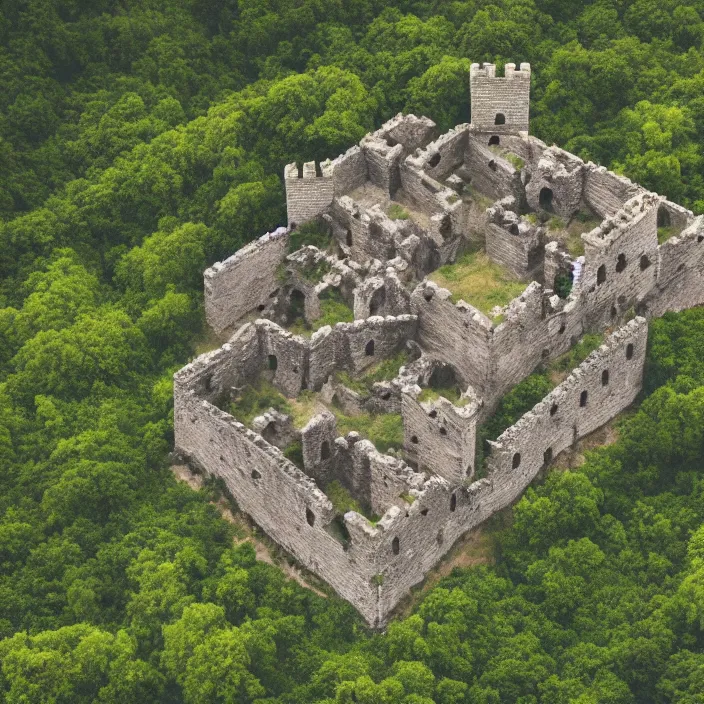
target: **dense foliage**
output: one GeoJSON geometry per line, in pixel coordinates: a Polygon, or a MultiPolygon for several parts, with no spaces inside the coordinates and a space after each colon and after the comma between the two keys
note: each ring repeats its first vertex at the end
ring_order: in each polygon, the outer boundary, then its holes
{"type": "Polygon", "coordinates": [[[282,165],[288,161],[334,156],[399,109],[428,114],[443,128],[468,119],[467,72],[470,61],[530,61],[534,68],[532,128],[540,137],[615,168],[698,211],[704,210],[704,51],[704,3],[645,0],[560,1],[202,0],[5,0],[0,15],[0,595],[0,701],[13,702],[219,702],[411,704],[700,702],[704,685],[704,479],[704,312],[668,316],[653,327],[645,401],[623,425],[618,444],[592,454],[580,471],[551,475],[516,505],[512,527],[501,532],[497,566],[457,571],[432,590],[413,614],[373,637],[348,605],[303,589],[275,568],[255,560],[252,546],[232,544],[232,530],[207,499],[171,478],[167,456],[172,443],[170,374],[192,356],[202,329],[202,269],[283,220],[282,165]]]}

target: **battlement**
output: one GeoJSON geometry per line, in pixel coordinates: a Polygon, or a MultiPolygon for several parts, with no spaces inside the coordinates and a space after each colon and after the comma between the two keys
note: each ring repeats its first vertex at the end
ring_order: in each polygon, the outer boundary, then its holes
{"type": "Polygon", "coordinates": [[[290,226],[270,232],[204,272],[207,322],[218,332],[237,329],[222,347],[193,361],[174,376],[174,431],[177,451],[205,472],[221,478],[240,506],[280,545],[352,603],[372,626],[383,626],[407,591],[427,575],[458,537],[513,502],[552,458],[632,404],[641,386],[647,338],[647,318],[704,303],[704,218],[610,171],[527,135],[531,66],[507,64],[501,77],[493,64],[471,67],[472,121],[437,137],[432,120],[399,114],[332,161],[289,164],[284,173],[290,226]],[[535,370],[567,352],[588,332],[609,332],[602,345],[549,394],[491,444],[488,457],[477,468],[476,433],[508,391],[535,370]],[[259,408],[253,419],[246,398],[277,399],[278,408],[259,408]]]}
{"type": "Polygon", "coordinates": [[[497,77],[495,64],[485,64],[480,67],[478,63],[470,66],[470,83],[472,124],[478,131],[499,134],[515,134],[529,131],[529,100],[531,71],[529,63],[522,63],[518,71],[513,63],[505,64],[504,77],[497,77]]]}

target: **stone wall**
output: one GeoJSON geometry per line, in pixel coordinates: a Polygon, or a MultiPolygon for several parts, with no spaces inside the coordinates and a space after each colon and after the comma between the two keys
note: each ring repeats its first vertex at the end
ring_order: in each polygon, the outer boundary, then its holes
{"type": "Polygon", "coordinates": [[[482,398],[490,394],[493,381],[493,362],[492,323],[484,314],[463,301],[455,304],[450,300],[450,292],[437,286],[434,282],[427,281],[417,287],[411,296],[411,310],[418,318],[418,341],[423,350],[431,357],[448,363],[456,370],[465,386],[472,386],[482,398]]]}
{"type": "Polygon", "coordinates": [[[647,315],[660,316],[669,311],[680,311],[696,305],[704,305],[704,216],[698,216],[679,236],[670,238],[658,248],[658,267],[657,286],[647,300],[647,315]]]}
{"type": "Polygon", "coordinates": [[[368,172],[366,160],[361,148],[358,146],[354,146],[345,153],[337,157],[332,163],[331,168],[332,172],[334,196],[338,197],[349,193],[366,182],[368,178],[368,172]]]}
{"type": "Polygon", "coordinates": [[[654,287],[656,282],[658,248],[656,223],[660,197],[651,193],[645,193],[631,199],[612,217],[605,220],[601,225],[582,237],[585,249],[585,262],[581,278],[581,284],[588,310],[586,323],[588,327],[598,327],[621,314],[645,298],[654,287]]]}
{"type": "Polygon", "coordinates": [[[413,394],[407,392],[402,394],[402,412],[404,427],[404,448],[408,457],[414,460],[420,471],[429,471],[444,478],[453,485],[460,485],[465,479],[473,477],[476,439],[476,432],[478,404],[457,407],[443,397],[421,404],[413,394]]]}
{"type": "Polygon", "coordinates": [[[521,63],[518,71],[513,63],[506,63],[504,69],[504,77],[496,77],[496,65],[484,63],[482,67],[475,63],[470,68],[471,120],[473,126],[479,131],[500,134],[529,131],[529,114],[531,69],[529,63],[521,63]],[[501,123],[501,118],[496,116],[503,116],[505,122],[501,123]]]}
{"type": "Polygon", "coordinates": [[[473,483],[468,487],[454,486],[440,477],[431,477],[421,490],[410,491],[416,498],[406,511],[393,507],[376,526],[383,531],[379,547],[383,567],[379,611],[387,616],[412,586],[420,582],[459,537],[517,499],[544,465],[546,449],[552,448],[553,456],[630,406],[640,389],[647,341],[647,322],[638,317],[613,335],[544,400],[501,435],[493,447],[489,459],[490,477],[473,483]],[[587,407],[580,406],[581,393],[587,389],[587,407]],[[609,371],[608,384],[602,383],[604,369],[609,371]],[[514,467],[516,453],[520,455],[518,467],[514,467]],[[551,414],[554,405],[559,407],[551,414]]]}
{"type": "Polygon", "coordinates": [[[520,494],[545,464],[577,440],[602,426],[632,403],[641,389],[647,342],[647,321],[643,318],[637,317],[615,332],[555,389],[494,442],[488,462],[490,480],[495,484],[500,483],[512,486],[516,495],[520,494]]]}
{"type": "Polygon", "coordinates": [[[623,176],[619,176],[603,167],[590,162],[585,165],[585,176],[583,198],[588,207],[601,217],[606,217],[614,214],[631,198],[646,190],[623,176]]]}
{"type": "Polygon", "coordinates": [[[289,232],[282,228],[272,233],[268,233],[242,248],[238,252],[222,262],[218,262],[204,272],[204,296],[206,319],[208,323],[217,333],[233,325],[247,314],[268,303],[269,297],[280,285],[277,276],[278,270],[286,255],[289,237],[289,232]]]}
{"type": "Polygon", "coordinates": [[[177,450],[208,474],[222,479],[241,509],[247,514],[276,542],[293,555],[306,567],[323,578],[344,598],[351,602],[371,624],[378,620],[377,587],[371,582],[376,570],[377,547],[373,527],[359,514],[349,514],[348,532],[355,537],[346,547],[328,532],[334,514],[331,503],[311,479],[289,462],[278,449],[268,444],[258,435],[177,383],[175,389],[174,424],[177,450]]]}
{"type": "Polygon", "coordinates": [[[314,218],[324,212],[331,205],[334,194],[334,182],[332,170],[332,162],[328,161],[321,164],[317,170],[315,162],[305,162],[300,173],[296,163],[292,163],[286,166],[284,172],[288,219],[289,226],[296,224],[302,224],[314,218]]]}
{"type": "Polygon", "coordinates": [[[577,157],[557,147],[553,146],[544,151],[537,163],[533,166],[531,179],[526,188],[526,199],[531,209],[554,212],[563,217],[568,219],[579,210],[584,186],[584,162],[577,157]]]}
{"type": "Polygon", "coordinates": [[[469,143],[466,167],[471,175],[472,187],[491,198],[496,199],[512,196],[516,199],[517,208],[521,209],[525,201],[525,189],[521,180],[521,175],[510,162],[490,150],[482,137],[472,132],[469,137],[469,143]]]}

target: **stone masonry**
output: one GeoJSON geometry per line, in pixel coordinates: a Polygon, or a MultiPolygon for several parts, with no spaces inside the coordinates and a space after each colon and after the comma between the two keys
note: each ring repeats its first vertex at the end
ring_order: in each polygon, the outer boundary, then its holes
{"type": "Polygon", "coordinates": [[[647,318],[704,304],[704,219],[621,176],[528,135],[530,65],[506,64],[501,78],[492,64],[471,64],[472,122],[438,136],[430,119],[400,114],[334,160],[285,167],[288,225],[260,238],[205,272],[205,316],[216,333],[231,332],[223,346],[194,360],[174,376],[176,451],[202,471],[221,479],[240,507],[277,543],[354,605],[372,627],[383,627],[412,586],[419,584],[459,537],[513,502],[556,455],[627,408],[640,392],[647,341],[647,318]],[[505,393],[540,366],[565,353],[587,332],[605,332],[604,343],[538,404],[492,443],[482,467],[476,467],[476,433],[505,393]],[[440,266],[453,263],[464,251],[479,251],[526,285],[519,297],[487,314],[427,278],[440,266]],[[310,415],[298,428],[289,413],[271,408],[247,424],[227,413],[228,403],[263,379],[294,404],[312,403],[310,415]],[[360,433],[338,429],[343,419],[361,414],[377,419],[395,413],[404,427],[399,448],[382,453],[360,433]],[[303,225],[316,227],[330,245],[291,252],[292,233],[303,225]],[[405,361],[394,376],[360,386],[360,378],[403,353],[405,361]],[[364,510],[339,512],[325,492],[335,482],[364,510]],[[349,309],[349,318],[317,327],[316,323],[330,306],[349,309]]]}

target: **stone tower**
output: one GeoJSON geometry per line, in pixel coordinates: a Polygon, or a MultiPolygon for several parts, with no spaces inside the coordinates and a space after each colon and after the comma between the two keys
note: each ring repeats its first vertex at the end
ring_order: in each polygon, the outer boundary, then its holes
{"type": "Polygon", "coordinates": [[[325,211],[332,203],[334,190],[333,185],[331,162],[329,160],[317,166],[315,162],[306,162],[301,168],[294,162],[285,167],[284,176],[289,226],[296,224],[300,225],[325,211]]]}
{"type": "Polygon", "coordinates": [[[529,63],[521,63],[518,71],[513,63],[505,64],[504,77],[496,77],[496,68],[494,64],[485,63],[481,66],[475,62],[470,69],[471,123],[476,130],[483,133],[506,134],[515,134],[519,132],[527,132],[529,128],[529,114],[531,69],[529,63]]]}

